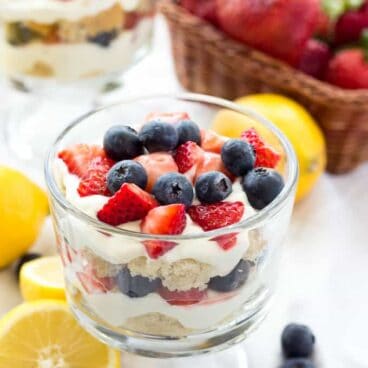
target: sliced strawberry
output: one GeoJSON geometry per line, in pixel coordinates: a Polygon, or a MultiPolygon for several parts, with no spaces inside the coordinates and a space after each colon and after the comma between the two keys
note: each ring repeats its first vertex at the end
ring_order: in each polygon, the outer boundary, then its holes
{"type": "Polygon", "coordinates": [[[221,158],[220,154],[218,154],[210,152],[205,152],[203,158],[199,163],[197,167],[196,174],[196,178],[197,178],[201,175],[210,171],[218,171],[223,173],[227,176],[232,180],[236,178],[231,174],[225,167],[221,158]]]}
{"type": "Polygon", "coordinates": [[[256,158],[255,167],[260,167],[275,168],[281,159],[281,155],[263,141],[254,128],[245,131],[241,134],[241,138],[247,140],[253,147],[256,153],[256,158]]]}
{"type": "Polygon", "coordinates": [[[88,174],[88,170],[92,161],[97,158],[106,158],[106,154],[104,150],[101,146],[95,145],[81,144],[77,144],[73,146],[58,153],[58,157],[63,160],[71,174],[75,174],[81,178],[88,174]]]}
{"type": "Polygon", "coordinates": [[[110,291],[114,288],[115,284],[115,279],[111,277],[107,277],[97,278],[92,269],[88,269],[83,272],[77,272],[77,276],[81,284],[85,291],[89,294],[102,293],[106,293],[110,291]]]}
{"type": "Polygon", "coordinates": [[[148,183],[146,188],[149,193],[152,189],[158,178],[164,174],[171,172],[178,172],[178,168],[173,158],[170,154],[166,153],[158,152],[159,153],[154,153],[146,155],[142,155],[134,159],[138,162],[143,165],[147,173],[148,177],[148,183]]]}
{"type": "Polygon", "coordinates": [[[97,214],[99,220],[108,224],[115,226],[128,222],[141,219],[152,209],[158,205],[155,199],[151,195],[140,188],[137,185],[133,184],[124,183],[117,193],[115,193],[97,214]]]}
{"type": "Polygon", "coordinates": [[[220,247],[224,250],[228,250],[232,248],[236,245],[237,241],[237,234],[232,233],[230,234],[225,234],[211,239],[212,241],[216,241],[220,247]]]}
{"type": "Polygon", "coordinates": [[[165,287],[161,287],[158,292],[162,298],[166,300],[169,304],[174,305],[182,306],[196,304],[203,300],[207,294],[207,290],[202,290],[195,288],[191,289],[187,291],[171,291],[165,287]]]}
{"type": "Polygon", "coordinates": [[[241,220],[244,212],[244,204],[241,202],[220,202],[215,204],[200,205],[196,205],[189,207],[188,212],[189,216],[191,217],[192,221],[199,225],[204,231],[208,231],[220,228],[234,224],[241,220]]]}
{"type": "Polygon", "coordinates": [[[157,120],[163,121],[169,123],[177,123],[183,120],[190,120],[188,113],[184,112],[174,112],[170,113],[166,112],[153,112],[149,114],[148,114],[144,121],[148,121],[157,120]]]}
{"type": "Polygon", "coordinates": [[[222,148],[227,139],[227,138],[221,136],[210,130],[206,130],[202,129],[201,132],[201,147],[206,151],[217,153],[221,153],[222,148]]]}
{"type": "Polygon", "coordinates": [[[197,168],[203,159],[204,155],[204,151],[194,142],[189,141],[179,146],[177,150],[174,158],[179,170],[179,172],[185,174],[192,182],[196,174],[197,168]]]}
{"type": "Polygon", "coordinates": [[[102,195],[109,196],[110,193],[107,187],[107,174],[113,165],[114,165],[114,161],[108,158],[104,157],[95,157],[90,164],[87,173],[81,180],[78,188],[78,192],[81,197],[93,195],[102,195]]]}
{"type": "Polygon", "coordinates": [[[146,249],[146,251],[150,258],[155,259],[159,258],[160,257],[169,251],[177,245],[177,243],[168,241],[152,240],[147,240],[143,242],[143,243],[146,249]]]}
{"type": "Polygon", "coordinates": [[[175,235],[181,234],[184,230],[186,225],[185,205],[181,204],[174,204],[158,207],[151,209],[144,219],[141,224],[141,231],[148,234],[175,235]]]}

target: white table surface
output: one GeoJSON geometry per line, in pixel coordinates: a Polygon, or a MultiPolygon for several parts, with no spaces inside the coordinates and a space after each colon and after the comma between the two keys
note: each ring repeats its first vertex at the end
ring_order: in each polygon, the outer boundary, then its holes
{"type": "MultiPolygon", "coordinates": [[[[364,164],[351,174],[340,176],[324,175],[310,196],[296,206],[292,220],[281,273],[279,291],[270,316],[246,344],[251,368],[278,368],[280,356],[279,338],[283,326],[290,321],[297,321],[310,325],[316,333],[317,341],[319,367],[336,368],[368,368],[368,350],[368,327],[368,164],[364,164]]],[[[110,100],[133,93],[177,91],[181,89],[176,79],[170,54],[169,43],[164,25],[158,21],[153,53],[126,75],[124,90],[111,94],[110,100]]],[[[2,270],[0,274],[0,314],[4,313],[21,301],[16,283],[12,270],[2,270]]],[[[22,169],[42,184],[42,173],[15,159],[4,149],[4,142],[0,141],[0,163],[7,163],[22,169]]],[[[48,220],[35,248],[47,253],[54,253],[54,238],[48,220]]],[[[15,96],[2,89],[0,93],[0,110],[9,106],[15,96]]]]}

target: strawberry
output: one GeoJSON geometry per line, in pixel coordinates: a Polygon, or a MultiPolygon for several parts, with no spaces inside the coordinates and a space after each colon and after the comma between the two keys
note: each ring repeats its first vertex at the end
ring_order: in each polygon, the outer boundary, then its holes
{"type": "Polygon", "coordinates": [[[88,170],[92,161],[97,158],[107,158],[106,154],[104,150],[101,146],[95,145],[81,144],[77,144],[73,146],[58,153],[58,157],[63,160],[71,174],[74,174],[82,178],[88,174],[88,170]]]}
{"type": "Polygon", "coordinates": [[[271,147],[265,144],[265,143],[258,134],[254,128],[251,128],[241,134],[241,138],[247,140],[249,144],[251,144],[256,153],[256,158],[255,167],[260,167],[275,168],[279,162],[281,157],[279,153],[278,153],[271,147]]]}
{"type": "Polygon", "coordinates": [[[201,18],[202,18],[212,23],[216,24],[218,23],[217,14],[216,0],[181,0],[181,5],[189,11],[201,18]]]}
{"type": "MultiPolygon", "coordinates": [[[[148,234],[169,235],[179,235],[184,231],[186,224],[185,206],[181,204],[174,204],[172,205],[162,206],[152,209],[141,223],[141,231],[148,234]]],[[[160,240],[145,240],[143,243],[149,256],[155,260],[177,245],[175,242],[160,240]]]]}
{"type": "Polygon", "coordinates": [[[97,218],[101,221],[111,225],[116,226],[132,221],[141,219],[152,209],[158,205],[155,199],[151,195],[140,188],[137,185],[133,184],[124,183],[119,190],[114,194],[97,214],[97,218]]]}
{"type": "Polygon", "coordinates": [[[148,176],[148,181],[146,189],[149,193],[152,189],[158,178],[164,174],[171,172],[178,172],[178,168],[173,158],[170,154],[158,152],[159,153],[153,153],[151,154],[138,156],[135,160],[141,164],[142,164],[146,171],[148,176]]]}
{"type": "Polygon", "coordinates": [[[334,85],[347,89],[368,89],[368,63],[365,58],[365,54],[363,50],[359,49],[348,49],[339,52],[330,62],[326,74],[326,81],[334,85]]]}
{"type": "Polygon", "coordinates": [[[202,129],[201,132],[201,146],[203,150],[215,153],[221,153],[221,149],[226,141],[228,139],[222,136],[221,136],[210,130],[206,130],[202,129]]]}
{"type": "Polygon", "coordinates": [[[77,272],[77,276],[81,284],[84,289],[88,294],[101,293],[106,293],[114,288],[115,284],[115,279],[112,277],[102,277],[98,278],[95,273],[92,267],[88,266],[83,272],[77,272]]]}
{"type": "Polygon", "coordinates": [[[318,14],[320,10],[320,0],[305,0],[301,1],[279,0],[266,1],[244,0],[217,0],[217,12],[220,25],[225,32],[240,41],[250,46],[260,50],[276,58],[278,58],[292,65],[297,65],[301,57],[301,53],[307,42],[314,35],[318,22],[318,14]]]}
{"type": "Polygon", "coordinates": [[[184,112],[174,112],[170,113],[160,112],[151,112],[153,113],[148,114],[146,118],[145,119],[146,122],[150,121],[157,120],[163,121],[169,123],[177,123],[183,120],[190,120],[188,113],[184,112]]]}
{"type": "Polygon", "coordinates": [[[304,50],[299,64],[298,69],[311,76],[318,79],[323,79],[328,66],[329,61],[332,57],[332,53],[330,47],[326,43],[316,40],[312,39],[308,41],[308,42],[304,50]]]}
{"type": "Polygon", "coordinates": [[[216,237],[210,240],[215,241],[216,241],[220,247],[224,250],[228,250],[232,248],[236,245],[237,241],[237,234],[231,233],[229,234],[227,234],[216,237]]]}
{"type": "Polygon", "coordinates": [[[195,205],[188,208],[188,213],[192,220],[194,222],[200,226],[204,231],[208,231],[228,226],[239,222],[242,218],[244,211],[244,204],[241,202],[220,202],[215,204],[199,205],[195,205]]]}
{"type": "Polygon", "coordinates": [[[171,291],[165,287],[161,287],[158,291],[159,295],[164,299],[170,304],[180,306],[190,305],[198,303],[204,299],[207,293],[207,290],[202,290],[195,288],[191,289],[187,291],[171,291]]]}
{"type": "Polygon", "coordinates": [[[107,188],[107,174],[111,168],[114,164],[114,161],[108,158],[104,157],[97,157],[92,160],[89,166],[86,174],[81,180],[78,188],[78,192],[81,197],[93,195],[103,195],[108,196],[111,194],[107,188]]]}
{"type": "Polygon", "coordinates": [[[196,169],[198,165],[202,160],[204,155],[204,151],[194,142],[189,141],[178,147],[174,158],[179,170],[179,172],[184,174],[191,170],[191,173],[189,173],[189,179],[193,179],[196,169]]]}
{"type": "Polygon", "coordinates": [[[221,158],[220,154],[218,154],[210,152],[205,152],[201,161],[198,163],[196,173],[196,178],[197,178],[201,175],[210,171],[218,171],[223,173],[227,176],[233,181],[234,177],[225,167],[221,158]]]}

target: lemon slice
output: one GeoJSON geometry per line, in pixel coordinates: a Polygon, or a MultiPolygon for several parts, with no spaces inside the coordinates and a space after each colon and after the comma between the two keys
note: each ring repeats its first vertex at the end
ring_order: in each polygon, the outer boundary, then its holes
{"type": "Polygon", "coordinates": [[[65,293],[62,262],[58,256],[53,256],[49,257],[44,257],[25,263],[22,267],[20,273],[20,290],[25,301],[32,301],[42,299],[58,299],[65,300],[65,293]]]}
{"type": "Polygon", "coordinates": [[[62,301],[48,300],[29,302],[20,305],[7,314],[0,322],[0,367],[23,368],[119,368],[119,354],[94,338],[80,327],[70,312],[66,303],[62,301]]]}

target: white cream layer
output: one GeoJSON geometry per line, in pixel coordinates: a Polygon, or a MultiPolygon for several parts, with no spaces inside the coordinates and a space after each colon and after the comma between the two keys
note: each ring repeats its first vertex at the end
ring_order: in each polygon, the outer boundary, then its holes
{"type": "MultiPolygon", "coordinates": [[[[114,264],[125,264],[138,257],[146,257],[151,263],[156,261],[149,258],[140,238],[126,235],[112,235],[108,236],[96,230],[84,221],[71,216],[64,218],[61,225],[69,236],[73,246],[82,248],[88,247],[100,257],[114,264]]],[[[159,258],[160,261],[171,263],[184,259],[193,259],[199,262],[211,265],[213,272],[212,276],[220,275],[224,276],[231,272],[246,252],[249,246],[248,232],[244,230],[238,232],[238,243],[230,249],[225,251],[215,241],[204,238],[183,240],[179,241],[176,246],[159,258]]],[[[55,175],[60,186],[65,192],[66,199],[76,207],[93,218],[97,218],[97,213],[110,198],[98,195],[84,197],[80,197],[77,191],[79,183],[79,178],[69,173],[63,161],[57,159],[55,167],[55,175]]],[[[249,204],[239,182],[233,184],[233,192],[226,201],[242,201],[245,205],[244,219],[254,214],[254,210],[249,204]]],[[[187,225],[183,235],[204,233],[202,229],[198,226],[187,215],[187,225]]],[[[139,221],[134,221],[119,227],[136,232],[140,232],[139,221]]]]}
{"type": "Polygon", "coordinates": [[[85,78],[100,76],[109,73],[121,71],[129,67],[136,57],[136,52],[150,42],[152,27],[152,19],[142,19],[134,30],[124,31],[111,43],[109,47],[103,47],[89,42],[74,44],[45,44],[38,42],[33,43],[21,47],[13,46],[4,41],[0,41],[0,69],[7,75],[13,77],[28,75],[33,65],[41,63],[51,68],[53,72],[52,78],[64,81],[72,81],[85,78]]]}
{"type": "Polygon", "coordinates": [[[121,3],[124,10],[128,11],[132,11],[139,8],[142,2],[146,3],[146,0],[71,0],[67,1],[59,0],[0,0],[0,19],[7,21],[32,21],[46,24],[50,24],[62,20],[75,21],[87,16],[92,16],[101,12],[111,7],[117,3],[121,3]]]}

